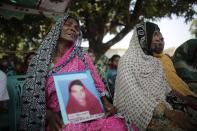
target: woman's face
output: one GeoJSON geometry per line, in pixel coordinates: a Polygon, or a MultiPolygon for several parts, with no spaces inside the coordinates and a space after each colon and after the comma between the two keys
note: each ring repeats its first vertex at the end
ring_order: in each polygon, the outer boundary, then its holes
{"type": "Polygon", "coordinates": [[[154,53],[162,53],[164,48],[164,40],[162,35],[160,31],[155,31],[153,35],[153,36],[151,44],[151,48],[154,53]]]}
{"type": "Polygon", "coordinates": [[[80,103],[84,102],[86,95],[85,97],[85,92],[84,88],[80,85],[73,85],[71,88],[71,94],[75,99],[76,100],[80,103]]]}
{"type": "Polygon", "coordinates": [[[68,18],[65,22],[63,26],[60,34],[60,38],[61,38],[68,41],[75,42],[77,39],[79,35],[79,31],[80,31],[78,23],[75,19],[72,18],[68,18]]]}
{"type": "Polygon", "coordinates": [[[118,65],[120,57],[116,57],[112,62],[112,63],[114,67],[118,67],[118,65]]]}

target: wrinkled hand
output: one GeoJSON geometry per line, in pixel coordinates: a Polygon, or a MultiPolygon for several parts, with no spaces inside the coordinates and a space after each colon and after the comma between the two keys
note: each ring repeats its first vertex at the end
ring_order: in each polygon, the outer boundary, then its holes
{"type": "Polygon", "coordinates": [[[108,101],[106,97],[102,97],[103,103],[105,107],[107,112],[106,115],[106,116],[110,116],[117,113],[117,109],[108,101]]]}
{"type": "Polygon", "coordinates": [[[110,103],[106,103],[108,104],[104,104],[106,108],[107,112],[106,115],[109,116],[113,115],[117,113],[117,111],[116,107],[115,107],[110,103]]]}
{"type": "Polygon", "coordinates": [[[194,129],[194,125],[192,123],[190,119],[187,115],[186,113],[180,111],[176,111],[172,110],[172,111],[169,110],[165,112],[166,117],[172,121],[174,123],[180,127],[180,128],[190,130],[194,129]]]}
{"type": "Polygon", "coordinates": [[[58,113],[56,113],[51,110],[47,110],[47,115],[46,113],[47,117],[46,117],[50,130],[53,131],[59,131],[64,127],[64,123],[63,122],[60,118],[58,113]]]}

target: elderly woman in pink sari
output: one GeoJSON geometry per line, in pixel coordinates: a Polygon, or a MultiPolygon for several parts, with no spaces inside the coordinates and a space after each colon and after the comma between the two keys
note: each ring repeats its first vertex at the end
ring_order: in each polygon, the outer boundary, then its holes
{"type": "Polygon", "coordinates": [[[37,54],[33,57],[28,69],[28,76],[25,83],[24,88],[22,112],[21,118],[20,129],[23,130],[45,130],[56,131],[60,130],[67,131],[89,131],[93,130],[112,131],[123,131],[127,130],[123,119],[112,115],[116,113],[116,108],[111,105],[107,100],[105,94],[106,94],[105,87],[98,75],[92,62],[90,57],[80,48],[80,44],[82,37],[82,33],[81,33],[78,20],[74,17],[70,16],[65,16],[56,23],[46,37],[42,43],[41,47],[38,49],[37,54]],[[94,80],[95,85],[97,89],[100,94],[102,101],[106,109],[106,112],[112,116],[109,117],[76,124],[71,124],[63,125],[62,119],[61,119],[59,114],[60,110],[58,100],[52,75],[54,73],[61,74],[59,73],[74,72],[83,71],[89,69],[94,80]]]}

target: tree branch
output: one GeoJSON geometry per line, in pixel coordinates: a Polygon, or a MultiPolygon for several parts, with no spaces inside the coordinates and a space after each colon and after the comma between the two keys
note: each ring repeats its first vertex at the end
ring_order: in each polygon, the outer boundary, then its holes
{"type": "Polygon", "coordinates": [[[121,40],[125,35],[129,33],[134,26],[135,25],[126,25],[124,29],[123,29],[112,39],[105,43],[102,43],[109,47],[112,46],[121,40]]]}
{"type": "Polygon", "coordinates": [[[118,42],[127,34],[132,30],[130,29],[134,29],[133,28],[139,21],[139,17],[141,14],[142,7],[143,5],[143,1],[145,0],[137,0],[132,14],[130,16],[130,20],[123,30],[122,30],[112,39],[105,43],[104,44],[108,46],[112,46],[118,42]]]}
{"type": "Polygon", "coordinates": [[[144,0],[137,0],[132,14],[130,16],[130,21],[129,22],[135,19],[137,19],[137,21],[139,17],[142,13],[142,11],[144,0]]]}

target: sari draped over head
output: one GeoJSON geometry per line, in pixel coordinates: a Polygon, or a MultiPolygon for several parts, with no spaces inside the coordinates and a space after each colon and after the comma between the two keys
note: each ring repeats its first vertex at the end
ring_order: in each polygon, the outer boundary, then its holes
{"type": "Polygon", "coordinates": [[[151,41],[146,37],[151,35],[146,33],[149,31],[153,34],[154,30],[158,30],[158,26],[149,22],[145,23],[141,23],[136,26],[128,49],[124,55],[120,58],[116,80],[115,86],[114,103],[118,110],[126,119],[127,123],[131,124],[132,122],[136,123],[137,127],[141,130],[145,130],[150,122],[153,115],[154,110],[158,104],[163,103],[171,110],[171,106],[166,102],[166,96],[171,90],[165,79],[164,71],[161,64],[158,59],[153,57],[154,56],[149,55],[151,52],[150,47],[147,46],[147,42],[151,41]]]}
{"type": "MultiPolygon", "coordinates": [[[[49,65],[52,63],[52,59],[56,49],[57,43],[58,40],[60,35],[61,29],[64,23],[69,17],[68,14],[57,21],[45,38],[42,42],[40,47],[38,49],[35,56],[32,59],[28,68],[27,75],[27,77],[25,81],[22,99],[22,107],[20,123],[20,130],[30,130],[35,131],[37,130],[44,131],[45,129],[46,106],[45,89],[46,78],[48,74],[49,69],[49,65]]],[[[83,51],[79,47],[81,42],[82,36],[83,35],[80,35],[73,48],[73,50],[67,58],[63,63],[52,70],[52,73],[54,73],[61,69],[64,66],[76,55],[84,61],[85,60],[81,57],[83,56],[83,51]]]]}
{"type": "Polygon", "coordinates": [[[90,115],[99,114],[99,113],[103,113],[103,111],[100,104],[98,99],[88,90],[86,86],[82,83],[83,85],[83,89],[85,93],[85,97],[86,105],[84,106],[80,105],[76,99],[71,95],[71,86],[69,86],[69,96],[68,103],[66,107],[67,114],[73,113],[77,113],[87,111],[89,111],[90,115]]]}

